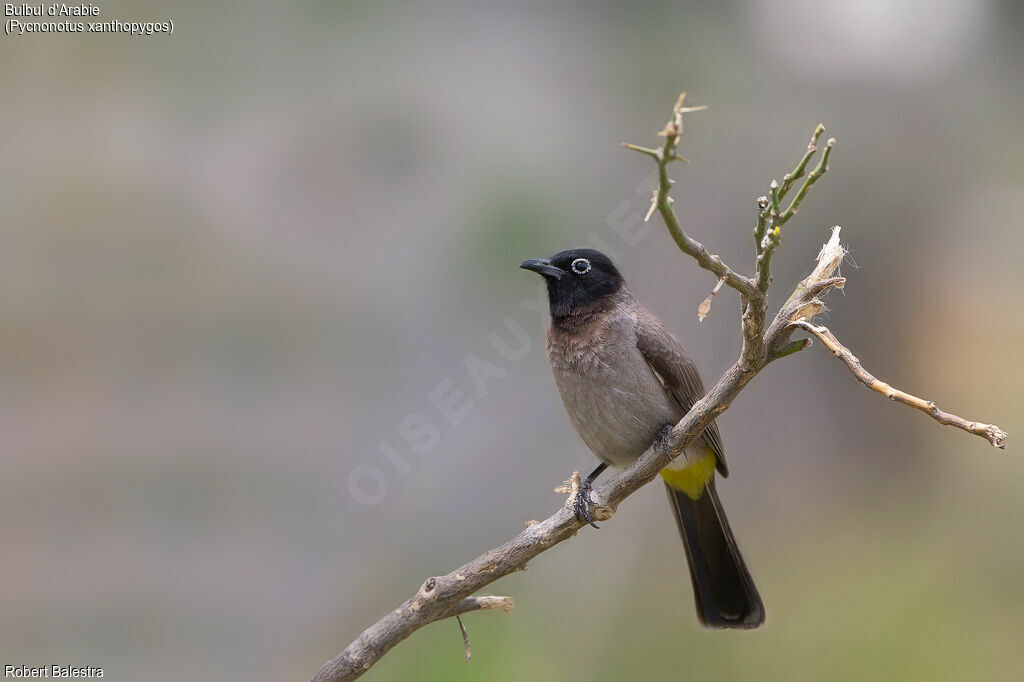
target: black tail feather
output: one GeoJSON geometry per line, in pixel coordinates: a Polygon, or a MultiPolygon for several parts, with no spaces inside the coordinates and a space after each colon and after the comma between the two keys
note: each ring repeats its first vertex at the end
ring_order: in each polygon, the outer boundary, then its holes
{"type": "Polygon", "coordinates": [[[765,617],[763,604],[743,560],[715,490],[714,480],[710,480],[700,499],[693,500],[684,493],[666,485],[686,550],[695,596],[698,617],[704,625],[710,628],[727,628],[750,629],[760,626],[765,617]]]}

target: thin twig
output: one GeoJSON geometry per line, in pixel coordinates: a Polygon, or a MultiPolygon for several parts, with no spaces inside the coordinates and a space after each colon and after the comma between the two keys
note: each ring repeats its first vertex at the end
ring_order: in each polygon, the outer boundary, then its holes
{"type": "MultiPolygon", "coordinates": [[[[803,176],[806,167],[810,159],[817,150],[817,144],[820,137],[825,132],[825,126],[819,123],[812,135],[811,139],[804,155],[796,167],[789,173],[785,176],[781,187],[779,191],[779,199],[784,198],[796,180],[803,176]]],[[[778,204],[776,204],[776,212],[778,209],[778,204]]]]}
{"type": "Polygon", "coordinates": [[[623,143],[624,147],[651,157],[657,162],[659,173],[659,186],[652,198],[652,207],[648,219],[655,209],[660,213],[673,239],[681,250],[695,259],[700,267],[712,272],[747,299],[755,297],[757,293],[753,280],[736,272],[723,262],[719,256],[711,254],[703,245],[688,235],[682,227],[672,207],[672,199],[669,194],[672,183],[669,177],[667,168],[669,163],[679,160],[686,161],[677,153],[676,148],[683,133],[683,114],[704,109],[705,107],[684,107],[685,92],[678,99],[673,111],[673,116],[659,134],[665,137],[663,145],[658,150],[627,143],[623,143]]]}
{"type": "Polygon", "coordinates": [[[780,350],[774,353],[771,360],[776,360],[794,354],[807,348],[813,344],[812,339],[807,338],[803,339],[798,339],[789,343],[780,350]]]}
{"type": "Polygon", "coordinates": [[[871,390],[892,400],[920,410],[941,424],[953,426],[988,440],[995,447],[1005,450],[1007,433],[995,425],[971,421],[941,410],[931,401],[925,400],[893,387],[887,383],[876,378],[863,367],[860,362],[835,336],[827,327],[812,324],[802,320],[797,320],[790,323],[794,326],[805,330],[813,334],[847,366],[859,382],[871,390]]]}
{"type": "Polygon", "coordinates": [[[502,610],[506,612],[510,611],[515,605],[514,599],[509,596],[502,596],[485,595],[468,597],[459,602],[452,610],[451,615],[461,615],[472,611],[485,610],[502,610]]]}
{"type": "Polygon", "coordinates": [[[832,149],[836,143],[835,138],[830,138],[827,143],[818,165],[808,176],[788,207],[779,217],[778,225],[782,227],[797,211],[801,203],[806,196],[812,186],[828,169],[828,163],[832,149]]]}
{"type": "Polygon", "coordinates": [[[461,632],[464,644],[466,661],[470,663],[472,656],[470,642],[468,633],[459,615],[456,615],[455,617],[461,632]]]}
{"type": "Polygon", "coordinates": [[[713,298],[715,297],[725,281],[725,278],[720,278],[708,296],[698,307],[698,319],[701,323],[709,313],[710,311],[713,298]]]}

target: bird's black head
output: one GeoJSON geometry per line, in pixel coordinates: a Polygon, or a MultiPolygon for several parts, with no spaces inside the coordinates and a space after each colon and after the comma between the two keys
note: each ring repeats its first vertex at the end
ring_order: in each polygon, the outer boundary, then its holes
{"type": "Polygon", "coordinates": [[[535,259],[524,261],[519,267],[536,272],[545,278],[548,290],[551,316],[555,320],[571,316],[594,308],[607,298],[620,290],[624,284],[623,278],[609,258],[600,252],[592,249],[574,249],[561,252],[548,259],[535,259]]]}

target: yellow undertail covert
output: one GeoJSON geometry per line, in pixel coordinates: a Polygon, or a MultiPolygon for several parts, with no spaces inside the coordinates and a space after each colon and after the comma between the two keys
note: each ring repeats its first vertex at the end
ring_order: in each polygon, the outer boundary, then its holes
{"type": "Polygon", "coordinates": [[[668,465],[659,473],[670,487],[683,492],[693,500],[699,499],[708,483],[713,477],[715,473],[716,458],[713,451],[710,447],[706,447],[703,453],[694,456],[678,457],[676,461],[668,465]]]}

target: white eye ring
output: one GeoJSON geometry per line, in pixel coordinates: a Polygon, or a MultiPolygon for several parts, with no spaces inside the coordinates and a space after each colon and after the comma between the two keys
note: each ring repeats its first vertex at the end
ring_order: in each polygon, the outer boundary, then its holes
{"type": "Polygon", "coordinates": [[[570,268],[576,275],[583,275],[590,271],[591,267],[591,263],[586,258],[578,258],[571,262],[570,268]]]}

